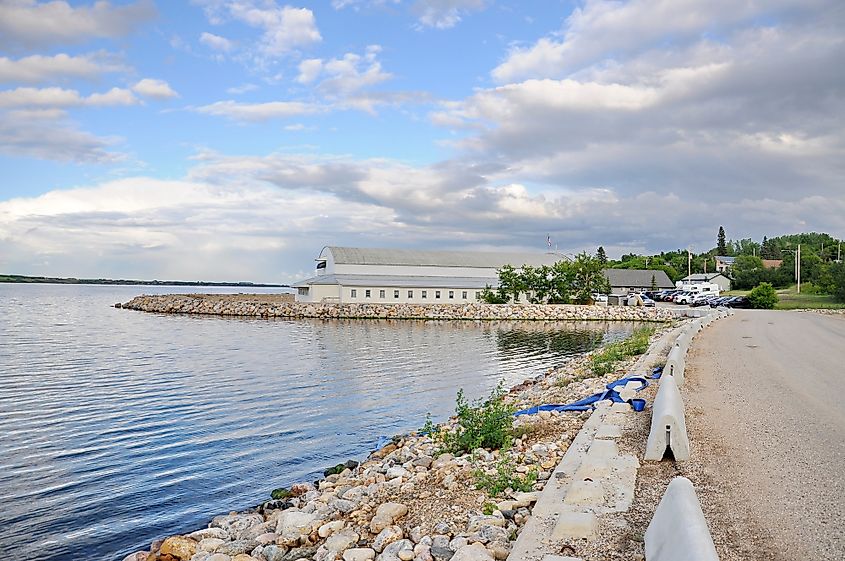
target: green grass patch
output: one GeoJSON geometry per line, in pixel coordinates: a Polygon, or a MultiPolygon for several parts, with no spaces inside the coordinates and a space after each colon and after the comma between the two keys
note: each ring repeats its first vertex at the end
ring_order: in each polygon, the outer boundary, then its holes
{"type": "Polygon", "coordinates": [[[495,473],[489,474],[483,470],[479,469],[474,470],[473,474],[475,481],[476,488],[485,491],[489,496],[493,497],[501,495],[507,489],[526,492],[533,490],[533,486],[537,479],[537,471],[532,469],[523,475],[516,472],[513,463],[503,450],[500,460],[496,463],[495,473]]]}
{"type": "Polygon", "coordinates": [[[626,359],[629,357],[643,354],[648,349],[650,338],[656,330],[653,326],[636,328],[632,335],[622,341],[612,343],[606,346],[592,357],[591,362],[591,369],[594,374],[598,376],[602,376],[614,371],[618,362],[626,359]]]}
{"type": "Polygon", "coordinates": [[[777,290],[779,301],[775,308],[782,310],[805,309],[845,309],[845,303],[837,302],[832,295],[826,294],[816,294],[803,291],[799,294],[797,291],[797,286],[794,285],[787,288],[777,290]]]}

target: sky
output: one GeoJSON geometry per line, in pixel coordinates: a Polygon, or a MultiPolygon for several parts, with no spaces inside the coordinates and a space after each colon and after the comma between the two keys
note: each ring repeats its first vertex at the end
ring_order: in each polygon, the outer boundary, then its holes
{"type": "Polygon", "coordinates": [[[560,252],[594,251],[601,244],[610,256],[687,248],[702,252],[714,247],[720,224],[733,240],[815,230],[845,237],[845,4],[840,0],[632,0],[628,1],[362,0],[287,3],[271,0],[0,1],[0,274],[288,283],[312,275],[314,259],[324,245],[474,250],[545,251],[548,236],[560,252]]]}

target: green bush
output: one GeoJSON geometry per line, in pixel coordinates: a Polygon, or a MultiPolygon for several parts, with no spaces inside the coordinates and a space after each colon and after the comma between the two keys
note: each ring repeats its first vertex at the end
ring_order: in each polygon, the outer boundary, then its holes
{"type": "Polygon", "coordinates": [[[502,454],[501,459],[497,462],[495,474],[489,474],[480,469],[476,469],[473,473],[476,487],[480,490],[484,491],[490,496],[498,496],[507,489],[528,492],[532,490],[533,486],[537,479],[537,474],[536,470],[531,470],[523,476],[516,473],[512,462],[506,454],[502,454]]]}
{"type": "Polygon", "coordinates": [[[838,263],[831,267],[832,286],[833,288],[832,292],[835,299],[841,302],[845,302],[845,263],[838,263]]]}
{"type": "Polygon", "coordinates": [[[778,302],[779,298],[772,284],[764,282],[752,289],[748,297],[752,307],[758,309],[773,309],[778,302]]]}
{"type": "Polygon", "coordinates": [[[456,402],[456,413],[458,425],[454,431],[439,431],[436,436],[442,443],[446,451],[455,454],[469,453],[478,448],[492,449],[500,449],[509,447],[512,439],[512,418],[513,408],[504,402],[505,392],[501,381],[486,400],[479,399],[470,404],[466,399],[462,389],[458,391],[456,402]]]}

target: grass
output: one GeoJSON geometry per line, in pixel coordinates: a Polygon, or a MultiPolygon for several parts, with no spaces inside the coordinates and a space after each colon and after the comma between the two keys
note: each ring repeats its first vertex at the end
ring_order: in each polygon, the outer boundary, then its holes
{"type": "MultiPolygon", "coordinates": [[[[797,285],[792,285],[786,288],[777,289],[777,293],[779,300],[774,309],[783,310],[806,309],[845,309],[845,303],[837,302],[832,295],[822,294],[813,294],[802,291],[799,295],[797,291],[797,285]]],[[[751,290],[734,290],[721,293],[725,296],[747,296],[751,290]]]]}
{"type": "Polygon", "coordinates": [[[609,344],[603,349],[594,355],[591,360],[591,368],[594,374],[598,376],[602,376],[614,371],[617,363],[629,357],[642,354],[648,349],[650,337],[655,331],[655,327],[640,327],[635,330],[632,335],[622,341],[609,344]]]}

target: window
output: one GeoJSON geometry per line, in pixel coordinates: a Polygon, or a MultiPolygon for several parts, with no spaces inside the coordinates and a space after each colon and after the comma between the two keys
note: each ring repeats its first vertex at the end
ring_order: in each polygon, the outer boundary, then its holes
{"type": "Polygon", "coordinates": [[[370,289],[366,289],[365,292],[365,296],[366,298],[370,298],[371,296],[371,291],[370,289]]]}
{"type": "Polygon", "coordinates": [[[408,290],[408,291],[407,295],[409,299],[412,299],[413,297],[413,290],[408,290]]]}
{"type": "Polygon", "coordinates": [[[450,290],[448,293],[449,300],[454,298],[454,291],[450,290]]]}
{"type": "Polygon", "coordinates": [[[351,298],[356,298],[357,296],[357,290],[355,289],[351,289],[350,294],[351,298]]]}
{"type": "Polygon", "coordinates": [[[380,290],[379,293],[379,298],[384,299],[386,296],[385,290],[380,290]]]}
{"type": "Polygon", "coordinates": [[[437,290],[439,291],[435,291],[435,298],[438,299],[441,297],[441,291],[437,290]]]}
{"type": "Polygon", "coordinates": [[[468,297],[468,292],[466,291],[462,291],[462,299],[466,300],[468,297]]]}
{"type": "Polygon", "coordinates": [[[394,298],[397,299],[400,297],[400,291],[398,290],[394,290],[394,298]]]}
{"type": "Polygon", "coordinates": [[[427,297],[427,292],[426,290],[422,290],[421,293],[421,297],[422,299],[426,299],[427,297]]]}
{"type": "Polygon", "coordinates": [[[480,298],[480,291],[476,291],[475,294],[476,301],[477,300],[481,299],[480,298]]]}
{"type": "Polygon", "coordinates": [[[308,295],[309,291],[309,288],[307,287],[299,287],[298,290],[298,294],[302,296],[308,295]]]}

